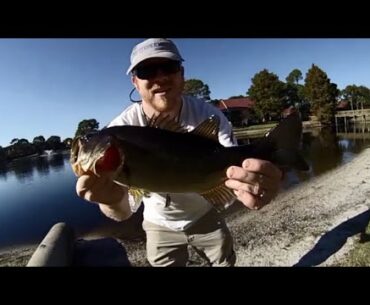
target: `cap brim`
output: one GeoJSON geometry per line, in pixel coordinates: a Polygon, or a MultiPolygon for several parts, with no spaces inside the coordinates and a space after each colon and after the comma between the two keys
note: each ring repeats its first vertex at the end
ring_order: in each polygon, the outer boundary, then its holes
{"type": "Polygon", "coordinates": [[[159,53],[144,57],[131,64],[126,73],[128,76],[132,70],[140,63],[148,59],[155,58],[164,58],[177,61],[184,61],[184,59],[175,54],[171,52],[159,52],[159,53]]]}

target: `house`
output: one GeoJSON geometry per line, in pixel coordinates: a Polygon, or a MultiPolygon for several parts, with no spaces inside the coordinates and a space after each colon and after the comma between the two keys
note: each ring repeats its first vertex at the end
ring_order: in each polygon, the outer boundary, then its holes
{"type": "Polygon", "coordinates": [[[246,96],[241,98],[222,99],[218,102],[217,106],[225,115],[234,127],[241,127],[250,125],[250,120],[253,119],[253,109],[255,102],[246,96]]]}
{"type": "MultiPolygon", "coordinates": [[[[220,100],[216,106],[222,111],[234,127],[245,127],[251,125],[259,124],[262,121],[256,116],[254,111],[255,101],[246,96],[241,98],[235,98],[220,100]]],[[[292,113],[299,110],[293,106],[289,106],[283,110],[279,115],[279,113],[275,115],[275,120],[279,120],[286,117],[292,113]]]]}
{"type": "Polygon", "coordinates": [[[351,110],[350,103],[346,100],[342,100],[338,102],[336,106],[336,111],[347,110],[351,110]]]}

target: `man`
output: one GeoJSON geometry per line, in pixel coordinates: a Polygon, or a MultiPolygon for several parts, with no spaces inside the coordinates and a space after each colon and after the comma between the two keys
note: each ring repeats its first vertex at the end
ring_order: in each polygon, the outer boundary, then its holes
{"type": "MultiPolygon", "coordinates": [[[[143,225],[147,238],[147,258],[152,266],[185,266],[188,259],[188,245],[192,245],[212,266],[233,266],[236,260],[231,235],[224,221],[208,201],[196,194],[165,194],[151,193],[149,197],[143,197],[144,209],[144,220],[143,225]]],[[[224,146],[237,145],[232,133],[232,128],[222,113],[215,107],[192,97],[182,96],[184,84],[184,69],[182,65],[183,59],[173,42],[166,39],[147,39],[134,47],[131,56],[131,64],[127,72],[131,77],[132,82],[142,98],[142,102],[131,105],[112,121],[108,126],[125,125],[146,126],[151,116],[160,114],[168,116],[179,123],[190,131],[213,114],[220,118],[219,141],[224,146]]],[[[258,209],[269,203],[279,190],[282,172],[270,162],[254,159],[247,159],[241,164],[236,164],[227,169],[225,185],[233,190],[237,199],[250,209],[258,209]]],[[[125,187],[116,184],[109,179],[109,174],[99,177],[90,174],[81,176],[77,182],[76,189],[79,196],[89,201],[98,203],[102,212],[107,216],[118,221],[124,220],[130,217],[135,207],[132,207],[132,199],[125,187]]]]}

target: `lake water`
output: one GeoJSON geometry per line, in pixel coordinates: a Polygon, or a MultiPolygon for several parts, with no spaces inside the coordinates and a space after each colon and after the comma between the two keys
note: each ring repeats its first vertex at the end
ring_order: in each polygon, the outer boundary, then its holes
{"type": "MultiPolygon", "coordinates": [[[[103,216],[97,206],[81,199],[76,195],[75,188],[76,178],[71,169],[68,161],[69,153],[20,160],[0,169],[0,248],[35,243],[39,243],[52,226],[58,222],[65,222],[73,227],[78,235],[88,233],[113,224],[114,222],[103,216]]],[[[284,189],[291,187],[343,164],[349,161],[366,147],[370,147],[370,130],[352,130],[352,133],[337,133],[325,129],[303,134],[302,149],[303,155],[312,168],[308,173],[289,171],[284,182],[284,189]]]]}
{"type": "Polygon", "coordinates": [[[76,195],[75,188],[76,178],[70,168],[68,160],[69,154],[58,154],[49,156],[18,160],[5,169],[0,170],[0,248],[10,246],[33,243],[39,243],[52,226],[58,222],[66,222],[75,228],[77,234],[82,234],[88,232],[97,226],[104,224],[107,220],[95,205],[87,203],[76,195]]]}

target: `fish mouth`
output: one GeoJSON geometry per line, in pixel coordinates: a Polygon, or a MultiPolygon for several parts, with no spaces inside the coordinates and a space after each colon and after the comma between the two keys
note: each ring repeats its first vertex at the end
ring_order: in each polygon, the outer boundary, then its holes
{"type": "Polygon", "coordinates": [[[97,151],[95,150],[90,151],[86,151],[86,147],[87,140],[83,137],[79,136],[73,140],[71,147],[70,159],[70,163],[73,171],[77,177],[79,177],[89,172],[92,172],[97,175],[96,165],[104,156],[105,151],[111,146],[109,145],[103,150],[101,149],[97,151]]]}
{"type": "Polygon", "coordinates": [[[116,173],[118,172],[122,169],[124,162],[124,156],[123,152],[120,147],[113,143],[106,147],[105,150],[98,156],[100,157],[96,158],[92,165],[92,170],[98,177],[100,172],[104,171],[105,172],[107,171],[116,173]]]}
{"type": "Polygon", "coordinates": [[[80,148],[80,137],[76,137],[78,138],[73,139],[71,146],[70,157],[70,161],[72,164],[76,162],[77,161],[80,148]]]}
{"type": "Polygon", "coordinates": [[[81,164],[77,162],[78,163],[75,163],[71,165],[72,167],[72,169],[76,176],[79,177],[83,175],[84,173],[85,175],[85,171],[82,168],[81,164]]]}
{"type": "Polygon", "coordinates": [[[70,155],[70,161],[72,169],[76,176],[78,176],[78,177],[83,174],[82,171],[82,169],[80,163],[78,159],[81,145],[81,139],[80,137],[76,137],[72,142],[71,146],[70,155]]]}
{"type": "Polygon", "coordinates": [[[70,163],[73,171],[77,177],[90,173],[99,176],[104,173],[112,173],[115,177],[122,168],[124,161],[124,152],[115,138],[115,137],[102,135],[97,137],[92,136],[91,138],[85,137],[78,137],[74,139],[71,146],[70,163]]]}

